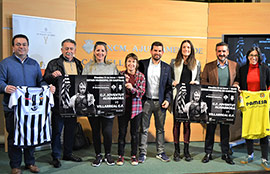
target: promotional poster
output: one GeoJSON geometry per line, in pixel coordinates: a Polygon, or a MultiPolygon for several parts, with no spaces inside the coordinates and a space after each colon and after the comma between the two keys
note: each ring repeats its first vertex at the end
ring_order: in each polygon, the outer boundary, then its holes
{"type": "Polygon", "coordinates": [[[180,84],[176,87],[177,89],[177,93],[174,105],[174,111],[177,121],[187,121],[201,123],[216,123],[233,124],[235,120],[237,103],[237,88],[233,87],[210,86],[202,85],[198,85],[180,84]]]}
{"type": "Polygon", "coordinates": [[[70,75],[59,78],[59,99],[60,109],[59,111],[62,117],[79,116],[97,116],[101,115],[104,116],[108,116],[115,115],[120,116],[124,113],[125,103],[125,80],[124,76],[120,75],[70,75]]]}

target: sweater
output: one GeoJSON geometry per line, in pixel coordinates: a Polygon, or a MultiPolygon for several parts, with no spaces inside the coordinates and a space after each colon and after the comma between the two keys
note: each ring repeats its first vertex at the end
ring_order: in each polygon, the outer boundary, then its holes
{"type": "Polygon", "coordinates": [[[85,65],[85,66],[83,70],[82,75],[119,75],[119,73],[115,65],[116,64],[99,63],[95,63],[91,61],[89,62],[85,65]]]}
{"type": "Polygon", "coordinates": [[[40,67],[37,61],[27,56],[23,63],[20,59],[13,54],[12,56],[6,58],[0,62],[0,93],[4,93],[4,97],[3,101],[4,111],[12,111],[14,110],[8,108],[8,104],[10,96],[10,94],[4,92],[7,85],[20,86],[36,87],[40,87],[42,85],[48,85],[42,80],[42,76],[41,72],[40,67]]]}
{"type": "Polygon", "coordinates": [[[258,64],[254,65],[250,64],[249,66],[247,78],[247,89],[250,91],[260,91],[260,70],[258,64]]]}

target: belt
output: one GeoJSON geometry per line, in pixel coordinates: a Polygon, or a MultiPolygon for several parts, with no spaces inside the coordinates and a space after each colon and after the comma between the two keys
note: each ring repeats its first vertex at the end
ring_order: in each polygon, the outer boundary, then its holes
{"type": "Polygon", "coordinates": [[[148,99],[146,100],[158,101],[160,100],[158,99],[154,99],[146,97],[148,99]]]}

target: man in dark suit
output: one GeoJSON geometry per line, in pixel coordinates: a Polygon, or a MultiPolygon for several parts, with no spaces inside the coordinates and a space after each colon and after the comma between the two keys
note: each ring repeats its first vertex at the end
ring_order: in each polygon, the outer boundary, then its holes
{"type": "MultiPolygon", "coordinates": [[[[204,85],[227,86],[232,86],[237,74],[238,70],[238,64],[235,62],[227,59],[229,54],[228,44],[224,43],[225,42],[221,42],[216,45],[216,52],[217,60],[211,62],[206,64],[203,71],[202,75],[201,84],[204,85]]],[[[220,124],[220,135],[221,143],[222,159],[225,160],[228,164],[232,164],[233,165],[234,163],[229,154],[229,125],[224,124],[220,124]]],[[[216,126],[216,124],[212,123],[208,124],[207,124],[205,144],[205,153],[206,153],[203,159],[202,160],[203,163],[206,163],[210,161],[208,160],[212,160],[212,154],[214,143],[214,137],[216,126]]]]}
{"type": "Polygon", "coordinates": [[[156,158],[166,162],[170,161],[166,155],[164,149],[164,126],[166,114],[167,109],[171,100],[172,84],[171,73],[171,69],[169,65],[161,60],[161,58],[164,52],[163,49],[163,44],[159,42],[154,42],[151,47],[151,51],[150,52],[152,56],[151,58],[139,61],[139,69],[145,76],[147,84],[146,85],[146,92],[143,98],[143,113],[141,123],[141,132],[139,150],[140,150],[139,161],[141,163],[145,162],[147,151],[147,145],[148,131],[152,114],[154,114],[155,120],[156,133],[157,153],[156,158]]]}

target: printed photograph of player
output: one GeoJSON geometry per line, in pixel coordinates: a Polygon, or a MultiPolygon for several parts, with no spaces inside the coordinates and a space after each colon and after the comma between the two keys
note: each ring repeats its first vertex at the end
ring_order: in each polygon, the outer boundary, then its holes
{"type": "Polygon", "coordinates": [[[94,95],[90,93],[89,92],[87,89],[87,85],[86,78],[85,80],[81,80],[77,85],[75,83],[77,93],[71,97],[69,105],[69,107],[72,107],[75,115],[78,116],[92,116],[96,114],[95,101],[94,95]]]}
{"type": "Polygon", "coordinates": [[[89,93],[89,89],[87,81],[87,76],[65,76],[63,80],[62,81],[61,95],[60,99],[61,101],[60,106],[62,106],[63,107],[59,107],[65,111],[59,113],[63,113],[68,116],[68,115],[73,116],[92,116],[96,115],[95,100],[95,98],[93,94],[89,93]]]}
{"type": "Polygon", "coordinates": [[[206,102],[202,101],[201,98],[201,86],[197,85],[191,85],[190,88],[190,99],[188,103],[186,103],[184,110],[185,114],[186,112],[187,114],[188,119],[192,122],[203,122],[203,123],[207,122],[207,110],[208,108],[206,102]]]}

